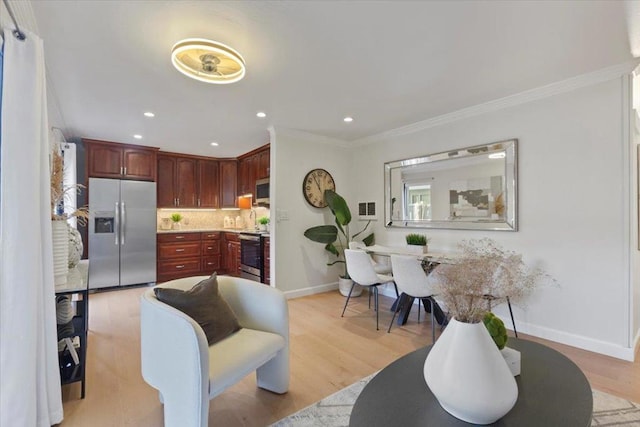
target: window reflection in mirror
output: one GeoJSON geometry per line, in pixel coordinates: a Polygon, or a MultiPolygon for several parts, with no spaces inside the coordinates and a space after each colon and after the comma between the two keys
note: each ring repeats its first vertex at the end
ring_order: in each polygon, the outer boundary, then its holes
{"type": "Polygon", "coordinates": [[[516,166],[517,140],[510,140],[490,144],[449,151],[385,164],[385,223],[387,227],[408,227],[516,230],[516,166]]]}

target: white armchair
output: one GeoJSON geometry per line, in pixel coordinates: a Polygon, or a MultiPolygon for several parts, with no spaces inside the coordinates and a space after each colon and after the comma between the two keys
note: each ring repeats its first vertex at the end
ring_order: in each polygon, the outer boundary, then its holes
{"type": "MultiPolygon", "coordinates": [[[[191,318],[182,312],[156,299],[153,289],[146,290],[141,299],[141,349],[142,375],[146,382],[159,391],[161,400],[164,404],[164,425],[168,427],[202,427],[208,425],[208,401],[255,370],[258,386],[279,394],[287,392],[289,385],[289,331],[288,308],[284,295],[276,289],[245,279],[226,276],[218,276],[219,291],[235,313],[242,328],[230,336],[210,346],[201,327],[191,318]]],[[[197,276],[169,281],[159,286],[187,290],[208,276],[197,276]]]]}

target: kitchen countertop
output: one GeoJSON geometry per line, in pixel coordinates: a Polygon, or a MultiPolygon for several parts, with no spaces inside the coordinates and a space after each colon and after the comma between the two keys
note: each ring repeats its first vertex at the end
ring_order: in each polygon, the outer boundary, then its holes
{"type": "Polygon", "coordinates": [[[181,229],[177,230],[173,229],[167,230],[158,229],[157,234],[183,233],[209,232],[222,232],[239,233],[243,233],[258,234],[267,237],[269,236],[269,232],[256,230],[228,228],[227,229],[221,228],[196,228],[192,229],[181,229]]]}

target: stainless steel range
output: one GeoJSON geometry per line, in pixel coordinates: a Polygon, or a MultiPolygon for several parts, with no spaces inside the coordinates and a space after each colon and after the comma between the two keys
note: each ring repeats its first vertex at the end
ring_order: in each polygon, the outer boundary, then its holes
{"type": "Polygon", "coordinates": [[[263,251],[262,242],[260,234],[249,234],[241,233],[239,236],[241,248],[241,264],[240,268],[241,272],[241,277],[260,282],[262,282],[263,274],[263,264],[262,255],[263,251]]]}

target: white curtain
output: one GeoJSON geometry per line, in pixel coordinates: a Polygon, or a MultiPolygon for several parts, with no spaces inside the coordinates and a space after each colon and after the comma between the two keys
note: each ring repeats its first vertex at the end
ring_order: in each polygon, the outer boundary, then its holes
{"type": "Polygon", "coordinates": [[[42,40],[26,30],[26,40],[20,42],[6,29],[4,36],[0,148],[0,426],[49,426],[63,419],[58,362],[54,295],[51,224],[48,126],[46,106],[45,70],[42,40]]]}

